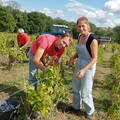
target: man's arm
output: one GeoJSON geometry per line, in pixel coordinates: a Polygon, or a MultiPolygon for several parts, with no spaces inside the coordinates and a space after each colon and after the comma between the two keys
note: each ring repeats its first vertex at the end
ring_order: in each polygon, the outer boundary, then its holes
{"type": "Polygon", "coordinates": [[[45,49],[44,48],[40,46],[37,50],[33,60],[35,64],[40,70],[44,72],[46,67],[45,67],[43,63],[40,59],[41,59],[44,53],[45,49]]]}

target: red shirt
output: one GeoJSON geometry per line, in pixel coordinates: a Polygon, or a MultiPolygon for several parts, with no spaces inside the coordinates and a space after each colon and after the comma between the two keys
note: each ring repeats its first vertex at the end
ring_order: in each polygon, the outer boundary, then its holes
{"type": "Polygon", "coordinates": [[[20,47],[26,44],[29,44],[30,42],[30,40],[27,34],[26,33],[22,33],[17,35],[17,40],[20,47]]]}
{"type": "MultiPolygon", "coordinates": [[[[55,49],[55,41],[59,39],[60,38],[52,35],[46,34],[42,35],[40,35],[34,42],[31,47],[31,51],[34,55],[35,54],[39,46],[42,46],[43,47],[45,51],[44,50],[44,55],[42,56],[46,55],[51,56],[55,56],[59,58],[63,53],[64,52],[64,48],[60,49],[57,51],[55,49]]],[[[43,60],[43,57],[42,58],[43,60]]]]}

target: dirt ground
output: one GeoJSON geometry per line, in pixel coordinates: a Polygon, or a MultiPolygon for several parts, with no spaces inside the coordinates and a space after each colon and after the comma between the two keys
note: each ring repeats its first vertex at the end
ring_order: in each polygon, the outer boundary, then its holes
{"type": "MultiPolygon", "coordinates": [[[[110,74],[111,70],[109,61],[111,54],[109,50],[109,52],[107,51],[104,56],[104,62],[102,64],[98,63],[94,82],[93,90],[93,94],[94,100],[96,111],[96,116],[98,119],[99,120],[108,120],[107,117],[107,110],[110,104],[110,94],[109,89],[107,89],[104,83],[106,82],[106,75],[110,74]]],[[[19,80],[19,83],[22,78],[23,78],[27,79],[28,75],[28,63],[22,63],[15,65],[11,71],[4,69],[7,67],[4,65],[0,65],[0,99],[1,99],[5,98],[3,97],[9,95],[9,93],[8,93],[3,90],[2,92],[2,89],[9,87],[11,87],[7,85],[7,84],[12,81],[19,80]]],[[[59,109],[57,109],[56,112],[55,112],[44,119],[45,120],[88,120],[84,117],[84,113],[79,113],[81,112],[76,113],[72,113],[64,112],[59,109]]],[[[68,102],[70,103],[71,101],[71,97],[70,97],[68,102]]],[[[63,103],[60,104],[63,105],[63,103]]],[[[71,92],[70,94],[72,94],[71,92]]]]}

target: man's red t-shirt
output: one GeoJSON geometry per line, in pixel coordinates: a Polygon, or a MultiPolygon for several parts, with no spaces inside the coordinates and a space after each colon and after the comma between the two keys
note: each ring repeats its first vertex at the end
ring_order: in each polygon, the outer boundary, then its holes
{"type": "Polygon", "coordinates": [[[26,44],[29,44],[30,42],[30,40],[27,34],[26,33],[22,33],[17,35],[17,40],[20,47],[26,44]]]}
{"type": "Polygon", "coordinates": [[[43,35],[40,35],[33,43],[31,47],[31,51],[34,55],[35,54],[39,46],[43,47],[45,51],[44,50],[44,55],[42,56],[46,55],[50,56],[54,56],[58,58],[60,58],[60,57],[63,53],[64,52],[64,48],[60,49],[56,51],[55,48],[55,41],[59,39],[60,38],[52,35],[46,34],[43,35]]]}

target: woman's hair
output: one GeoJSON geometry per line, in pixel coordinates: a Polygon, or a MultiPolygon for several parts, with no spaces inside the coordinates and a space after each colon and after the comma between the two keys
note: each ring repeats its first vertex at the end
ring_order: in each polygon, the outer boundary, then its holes
{"type": "Polygon", "coordinates": [[[77,25],[80,21],[84,21],[85,23],[86,24],[87,24],[90,32],[91,29],[90,24],[88,18],[83,16],[79,18],[78,17],[76,24],[77,25]]]}

